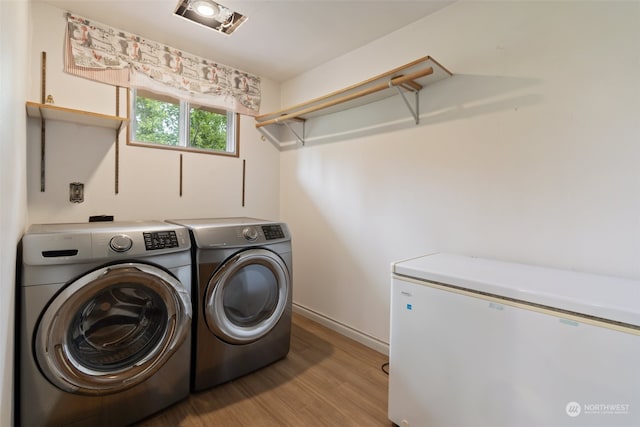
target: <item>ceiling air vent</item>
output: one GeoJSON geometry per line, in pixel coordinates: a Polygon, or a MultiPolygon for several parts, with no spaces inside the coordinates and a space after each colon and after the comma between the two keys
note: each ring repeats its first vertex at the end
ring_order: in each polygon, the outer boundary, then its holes
{"type": "Polygon", "coordinates": [[[234,32],[243,22],[247,20],[247,17],[224,6],[211,0],[180,0],[174,14],[196,23],[228,35],[234,32]]]}

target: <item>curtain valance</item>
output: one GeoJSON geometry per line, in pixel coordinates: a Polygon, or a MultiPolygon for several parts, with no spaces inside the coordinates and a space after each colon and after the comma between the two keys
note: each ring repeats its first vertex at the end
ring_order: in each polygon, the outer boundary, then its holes
{"type": "Polygon", "coordinates": [[[143,88],[191,101],[201,105],[221,108],[253,116],[258,115],[261,97],[260,77],[217,63],[106,25],[67,13],[67,24],[65,58],[65,71],[69,73],[104,83],[119,86],[143,88]]]}

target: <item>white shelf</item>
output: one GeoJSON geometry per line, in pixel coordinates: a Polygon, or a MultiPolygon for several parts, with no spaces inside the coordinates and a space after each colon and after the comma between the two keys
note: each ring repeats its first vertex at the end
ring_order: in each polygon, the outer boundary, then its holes
{"type": "Polygon", "coordinates": [[[52,120],[113,129],[119,131],[123,125],[127,124],[129,120],[127,118],[108,115],[61,107],[49,104],[43,104],[32,102],[27,102],[26,106],[28,117],[41,118],[48,120],[52,120]]]}

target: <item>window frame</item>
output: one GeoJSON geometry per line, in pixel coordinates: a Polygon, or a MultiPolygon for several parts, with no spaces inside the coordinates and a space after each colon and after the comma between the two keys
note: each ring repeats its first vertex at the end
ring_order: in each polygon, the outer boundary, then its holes
{"type": "MultiPolygon", "coordinates": [[[[221,114],[226,111],[228,118],[233,118],[232,129],[235,149],[234,152],[178,145],[176,146],[157,143],[133,140],[133,136],[136,124],[133,116],[134,104],[136,97],[137,89],[131,87],[127,92],[127,117],[129,120],[129,124],[127,132],[127,145],[141,147],[150,148],[215,155],[229,157],[240,157],[240,114],[227,110],[190,103],[186,100],[157,93],[150,90],[142,89],[146,92],[154,94],[157,100],[177,101],[180,109],[179,126],[179,135],[180,141],[184,141],[188,143],[190,116],[190,109],[193,107],[201,107],[205,110],[221,114]]],[[[227,147],[230,142],[227,139],[227,147]]]]}

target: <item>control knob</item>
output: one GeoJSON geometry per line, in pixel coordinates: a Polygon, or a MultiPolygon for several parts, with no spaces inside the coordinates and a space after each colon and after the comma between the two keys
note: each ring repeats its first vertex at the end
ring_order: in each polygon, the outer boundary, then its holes
{"type": "Polygon", "coordinates": [[[245,238],[246,239],[250,241],[255,241],[258,237],[258,233],[256,229],[252,227],[247,227],[243,229],[242,233],[245,238]]]}
{"type": "Polygon", "coordinates": [[[117,235],[112,237],[109,243],[111,249],[116,252],[126,252],[131,248],[133,243],[131,238],[126,235],[117,235]]]}

